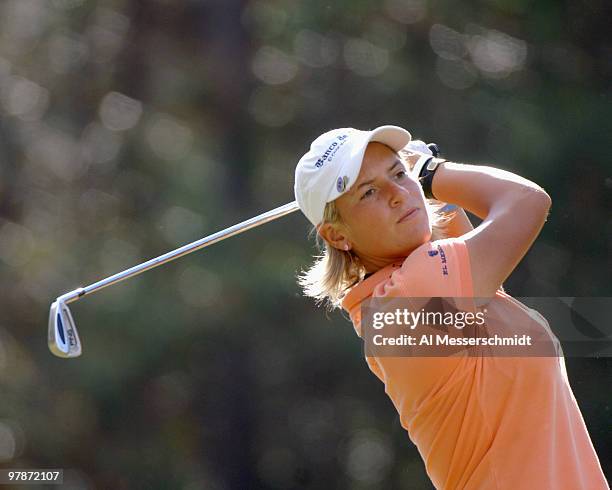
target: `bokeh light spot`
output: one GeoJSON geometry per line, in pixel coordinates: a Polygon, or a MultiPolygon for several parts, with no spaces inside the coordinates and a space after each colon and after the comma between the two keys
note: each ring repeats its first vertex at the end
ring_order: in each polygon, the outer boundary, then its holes
{"type": "Polygon", "coordinates": [[[123,94],[116,92],[110,92],[103,98],[99,108],[99,115],[104,126],[113,131],[123,131],[133,128],[138,122],[142,113],[142,104],[138,101],[123,94]]]}
{"type": "Polygon", "coordinates": [[[170,116],[164,114],[160,114],[155,116],[147,126],[146,131],[146,139],[149,146],[155,154],[159,158],[169,161],[175,161],[187,155],[191,149],[193,144],[193,134],[190,128],[183,123],[170,116]]]}
{"type": "Polygon", "coordinates": [[[353,434],[348,444],[346,462],[346,472],[353,480],[365,484],[373,484],[380,483],[387,475],[390,469],[394,457],[390,443],[380,432],[371,429],[357,431],[353,434]]]}
{"type": "Polygon", "coordinates": [[[344,50],[344,58],[348,68],[360,76],[369,77],[379,75],[385,71],[389,63],[389,55],[386,49],[380,48],[365,40],[361,39],[350,39],[345,43],[344,50]]]}
{"type": "Polygon", "coordinates": [[[503,78],[515,71],[522,69],[525,63],[527,56],[527,43],[498,31],[493,30],[489,30],[482,34],[473,35],[468,42],[468,46],[473,63],[484,75],[493,78],[503,78]]]}
{"type": "Polygon", "coordinates": [[[47,108],[49,101],[49,95],[48,90],[30,80],[17,76],[11,78],[4,88],[2,95],[3,104],[7,113],[27,121],[40,120],[47,108]]]}
{"type": "Polygon", "coordinates": [[[252,63],[252,69],[255,76],[266,84],[275,85],[283,84],[292,80],[296,75],[298,71],[298,66],[294,59],[277,48],[270,46],[263,46],[255,53],[252,63]]]}
{"type": "Polygon", "coordinates": [[[457,60],[463,58],[467,53],[467,49],[465,45],[466,36],[444,25],[438,24],[434,24],[430,30],[429,36],[430,44],[434,52],[441,58],[449,60],[457,60]]]}
{"type": "Polygon", "coordinates": [[[321,68],[330,65],[335,62],[339,54],[339,47],[335,41],[321,34],[314,31],[305,29],[298,32],[294,40],[294,51],[297,58],[305,65],[316,68],[321,68]]]}

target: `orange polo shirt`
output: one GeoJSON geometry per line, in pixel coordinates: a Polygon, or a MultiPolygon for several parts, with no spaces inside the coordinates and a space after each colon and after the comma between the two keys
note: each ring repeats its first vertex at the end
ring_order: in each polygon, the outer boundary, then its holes
{"type": "MultiPolygon", "coordinates": [[[[566,374],[564,358],[561,351],[560,356],[538,357],[451,356],[447,357],[365,357],[369,367],[384,384],[386,392],[400,415],[400,421],[417,447],[429,476],[436,489],[504,490],[601,490],[609,488],[566,374]]],[[[351,317],[357,334],[361,337],[361,302],[368,297],[473,297],[469,255],[464,241],[460,237],[427,242],[416,249],[404,260],[383,268],[353,287],[341,303],[351,317]]],[[[546,335],[560,349],[558,341],[541,315],[498,289],[495,299],[486,306],[502,321],[501,326],[509,336],[528,331],[537,336],[546,335]]]]}

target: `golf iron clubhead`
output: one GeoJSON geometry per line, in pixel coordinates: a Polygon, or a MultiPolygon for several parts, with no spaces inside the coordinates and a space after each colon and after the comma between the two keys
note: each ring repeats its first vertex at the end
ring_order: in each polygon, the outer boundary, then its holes
{"type": "Polygon", "coordinates": [[[72,315],[67,305],[62,301],[58,299],[52,303],[50,310],[48,330],[48,345],[51,352],[57,356],[65,358],[71,358],[81,356],[81,344],[72,315]]]}

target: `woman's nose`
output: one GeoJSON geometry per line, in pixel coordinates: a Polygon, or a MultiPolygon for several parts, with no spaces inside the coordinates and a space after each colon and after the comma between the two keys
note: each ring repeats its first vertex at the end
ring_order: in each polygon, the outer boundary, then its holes
{"type": "Polygon", "coordinates": [[[404,200],[405,196],[408,192],[405,188],[395,183],[389,183],[388,187],[389,197],[389,202],[392,207],[395,207],[402,204],[404,200]]]}

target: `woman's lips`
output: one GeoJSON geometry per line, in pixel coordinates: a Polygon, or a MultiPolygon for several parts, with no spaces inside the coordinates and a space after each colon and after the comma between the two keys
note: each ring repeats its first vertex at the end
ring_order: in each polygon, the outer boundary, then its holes
{"type": "Polygon", "coordinates": [[[419,208],[412,208],[406,212],[398,221],[398,223],[401,223],[410,219],[415,216],[416,213],[418,212],[419,208]]]}

